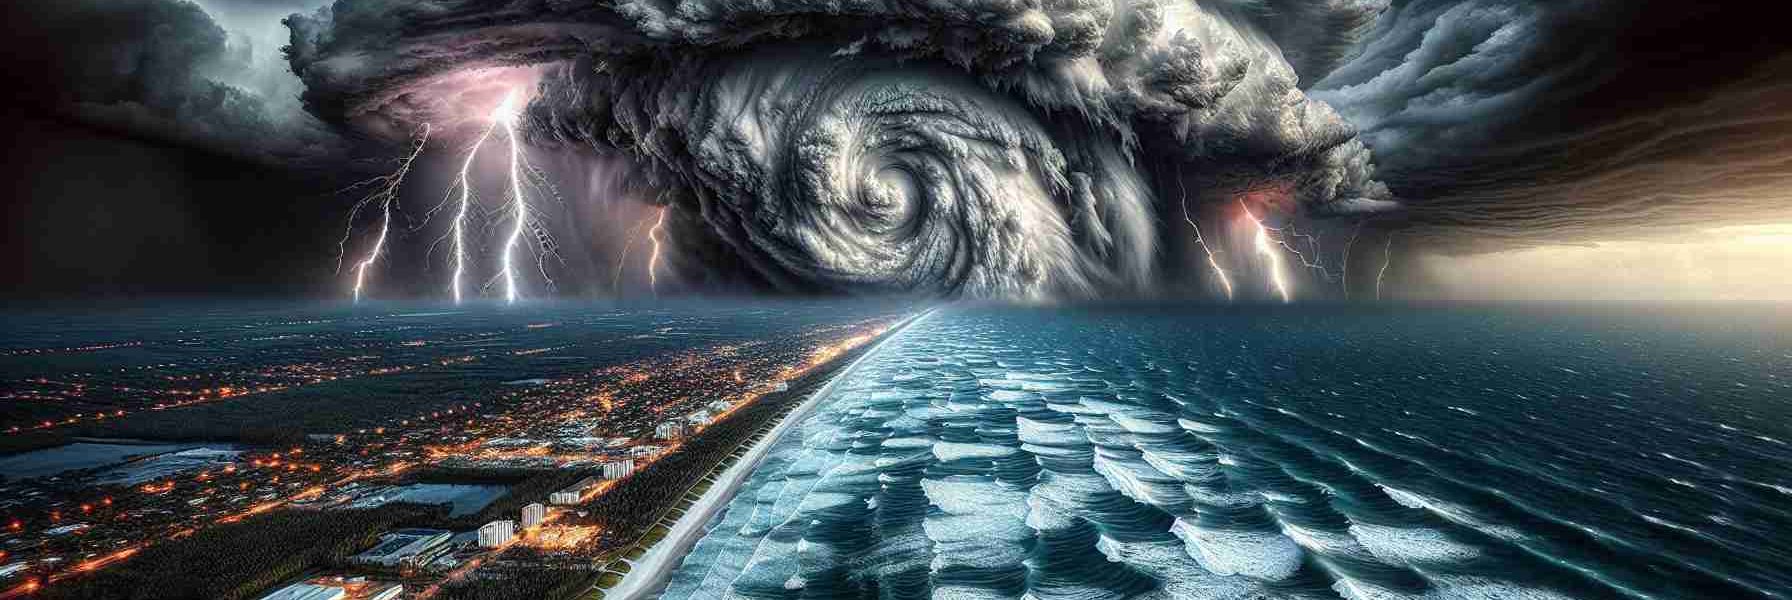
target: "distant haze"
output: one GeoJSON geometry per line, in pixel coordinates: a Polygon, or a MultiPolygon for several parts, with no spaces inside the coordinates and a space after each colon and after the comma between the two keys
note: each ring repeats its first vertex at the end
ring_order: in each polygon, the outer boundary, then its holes
{"type": "Polygon", "coordinates": [[[1413,263],[1433,287],[1417,295],[1456,300],[1595,300],[1600,301],[1711,300],[1792,301],[1792,276],[1786,271],[1792,263],[1792,223],[1712,228],[1680,239],[1600,242],[1582,246],[1549,246],[1463,257],[1425,256],[1413,263]]]}

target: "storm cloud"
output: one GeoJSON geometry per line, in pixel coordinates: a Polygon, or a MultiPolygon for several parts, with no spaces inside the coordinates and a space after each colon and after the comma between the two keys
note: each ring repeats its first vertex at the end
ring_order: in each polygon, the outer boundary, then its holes
{"type": "Polygon", "coordinates": [[[1792,174],[1792,64],[1783,27],[1748,3],[1532,2],[1517,0],[1413,0],[1394,5],[1366,35],[1356,56],[1311,86],[1311,95],[1330,104],[1361,130],[1362,140],[1374,150],[1379,174],[1405,206],[1386,226],[1427,249],[1455,252],[1653,236],[1695,226],[1786,219],[1785,193],[1792,174]]]}
{"type": "Polygon", "coordinates": [[[90,123],[274,162],[355,161],[354,139],[401,143],[427,121],[449,142],[477,126],[507,90],[530,90],[525,135],[539,150],[590,156],[619,182],[620,194],[666,208],[666,267],[679,279],[708,287],[1039,298],[1170,295],[1216,290],[1217,269],[1260,280],[1280,269],[1252,245],[1256,216],[1320,266],[1294,270],[1324,287],[1358,287],[1346,271],[1408,251],[1462,253],[1591,240],[1641,238],[1692,226],[1784,220],[1792,63],[1776,23],[1742,4],[1529,0],[661,0],[341,0],[328,4],[267,0],[80,0],[7,7],[9,21],[23,23],[9,71],[23,85],[12,100],[90,123]]]}
{"type": "Polygon", "coordinates": [[[637,178],[683,216],[677,242],[689,253],[713,254],[717,244],[738,257],[755,284],[792,291],[860,291],[1037,298],[1149,293],[1157,285],[1165,198],[1159,173],[1186,172],[1200,199],[1273,185],[1291,208],[1317,215],[1360,214],[1395,207],[1350,124],[1306,95],[1276,36],[1289,36],[1303,66],[1321,70],[1337,62],[1380,7],[1356,2],[1242,4],[1143,1],[766,3],[625,1],[589,3],[460,1],[413,3],[347,0],[293,20],[293,66],[308,84],[307,103],[324,118],[351,124],[437,119],[429,91],[471,69],[553,62],[530,112],[537,142],[625,156],[642,172],[637,178]],[[1338,25],[1331,28],[1268,27],[1284,9],[1338,25]]]}
{"type": "Polygon", "coordinates": [[[64,2],[9,3],[2,11],[9,26],[6,67],[11,104],[35,108],[67,118],[157,140],[187,144],[271,163],[314,162],[341,154],[341,139],[299,107],[297,80],[286,71],[278,46],[226,28],[199,4],[180,0],[72,0],[64,2]]]}

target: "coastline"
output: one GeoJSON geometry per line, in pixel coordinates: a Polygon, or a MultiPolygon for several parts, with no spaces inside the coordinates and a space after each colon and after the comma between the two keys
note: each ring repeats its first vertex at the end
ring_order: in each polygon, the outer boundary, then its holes
{"type": "Polygon", "coordinates": [[[631,570],[615,585],[602,591],[605,600],[635,600],[653,597],[663,590],[672,572],[707,531],[704,526],[725,508],[748,478],[765,459],[773,445],[813,411],[825,399],[831,397],[837,386],[860,365],[911,326],[934,314],[937,308],[931,308],[894,327],[885,337],[841,370],[800,405],[785,416],[740,459],[722,473],[716,485],[712,485],[692,507],[679,517],[669,534],[631,566],[631,570]]]}

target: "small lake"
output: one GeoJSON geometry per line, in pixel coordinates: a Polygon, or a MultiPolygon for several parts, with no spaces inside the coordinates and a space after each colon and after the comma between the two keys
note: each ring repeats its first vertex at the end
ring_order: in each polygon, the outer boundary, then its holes
{"type": "Polygon", "coordinates": [[[197,449],[208,449],[218,451],[236,451],[230,444],[195,444],[141,443],[125,442],[78,442],[0,458],[0,474],[9,479],[22,479],[52,476],[73,471],[122,464],[134,458],[197,449]]]}
{"type": "Polygon", "coordinates": [[[235,462],[243,451],[225,446],[206,446],[175,451],[128,463],[99,473],[97,482],[103,484],[134,485],[179,474],[184,472],[217,466],[224,466],[235,462]]]}

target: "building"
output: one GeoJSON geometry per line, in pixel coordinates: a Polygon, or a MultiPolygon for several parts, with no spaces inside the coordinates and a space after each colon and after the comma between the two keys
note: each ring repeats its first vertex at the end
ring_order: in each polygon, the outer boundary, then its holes
{"type": "Polygon", "coordinates": [[[386,587],[380,588],[365,595],[365,600],[396,600],[403,595],[405,588],[400,584],[390,584],[386,587]]]}
{"type": "Polygon", "coordinates": [[[611,480],[620,479],[629,475],[634,469],[634,460],[630,458],[628,459],[617,460],[604,463],[602,467],[602,478],[606,480],[611,480]]]}
{"type": "MultiPolygon", "coordinates": [[[[79,532],[89,528],[90,526],[84,523],[76,523],[68,525],[62,526],[46,530],[44,534],[50,536],[60,536],[79,532]]],[[[197,500],[204,500],[202,497],[197,500]]]]}
{"type": "Polygon", "coordinates": [[[689,424],[681,419],[663,422],[655,428],[655,435],[658,439],[667,440],[675,440],[687,435],[689,428],[689,424]]]}
{"type": "Polygon", "coordinates": [[[524,438],[514,438],[502,437],[492,439],[486,442],[484,446],[490,448],[527,448],[540,445],[540,441],[524,438]]]}
{"type": "Polygon", "coordinates": [[[725,400],[716,400],[707,404],[706,408],[710,413],[719,415],[727,412],[733,408],[733,404],[729,401],[725,400]]]}
{"type": "Polygon", "coordinates": [[[777,382],[774,387],[774,391],[779,392],[785,392],[789,391],[789,384],[785,382],[777,382]]]}
{"type": "Polygon", "coordinates": [[[541,524],[545,519],[546,514],[545,510],[545,506],[539,503],[532,503],[522,508],[520,524],[523,529],[527,529],[535,527],[541,524]]]}
{"type": "Polygon", "coordinates": [[[419,565],[427,563],[448,550],[452,532],[427,529],[401,529],[383,535],[375,546],[351,558],[355,563],[392,568],[408,565],[419,565]]]}
{"type": "Polygon", "coordinates": [[[261,598],[260,600],[395,600],[402,595],[405,589],[403,585],[395,582],[371,581],[361,577],[336,577],[321,577],[287,586],[261,598]]]}
{"type": "Polygon", "coordinates": [[[628,456],[635,458],[640,458],[651,457],[660,453],[664,448],[654,445],[641,445],[628,448],[628,456]]]}
{"type": "Polygon", "coordinates": [[[690,424],[690,429],[694,430],[698,428],[704,427],[713,423],[713,417],[708,411],[698,411],[690,414],[685,417],[690,424]]]}
{"type": "Polygon", "coordinates": [[[259,600],[342,600],[347,598],[347,591],[341,587],[337,587],[318,585],[307,582],[290,585],[264,596],[259,600]]]}
{"type": "Polygon", "coordinates": [[[489,522],[478,529],[478,546],[485,548],[493,548],[502,546],[509,543],[514,537],[515,529],[515,522],[507,520],[489,522]]]}
{"type": "Polygon", "coordinates": [[[558,505],[574,505],[583,502],[586,491],[598,484],[598,477],[587,477],[572,485],[549,495],[549,502],[558,505]]]}

